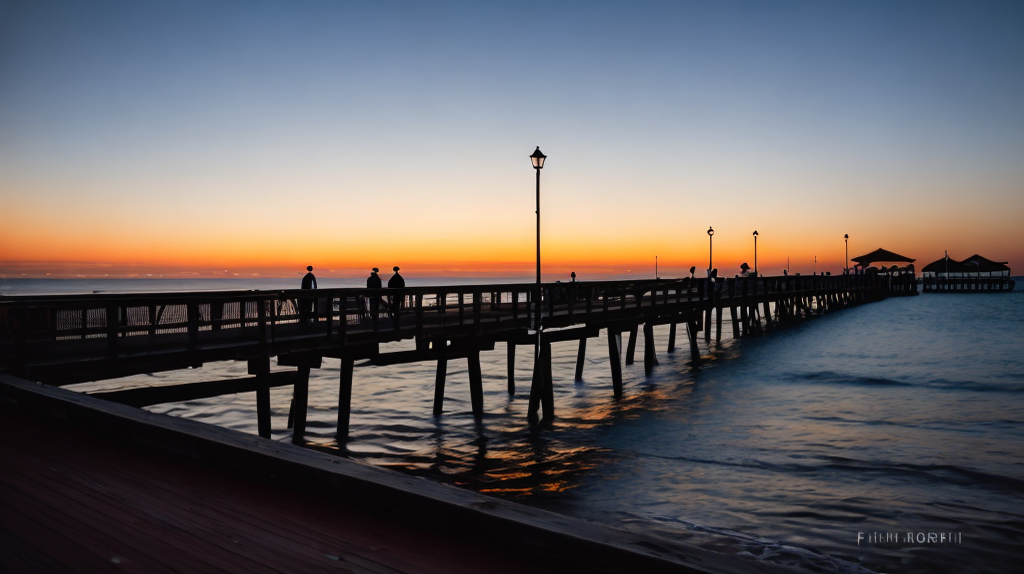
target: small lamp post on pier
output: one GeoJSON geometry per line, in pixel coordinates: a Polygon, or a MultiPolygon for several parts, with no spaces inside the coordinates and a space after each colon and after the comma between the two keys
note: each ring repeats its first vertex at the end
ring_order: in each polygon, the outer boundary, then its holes
{"type": "Polygon", "coordinates": [[[754,275],[756,278],[758,274],[757,271],[757,242],[758,232],[753,230],[754,246],[754,275]]]}
{"type": "Polygon", "coordinates": [[[707,233],[709,236],[709,256],[708,277],[710,277],[712,272],[713,266],[713,240],[714,230],[710,225],[707,233]]]}
{"type": "Polygon", "coordinates": [[[848,243],[849,235],[845,233],[844,237],[846,253],[846,268],[845,270],[846,274],[849,274],[849,264],[848,247],[848,243]]]}

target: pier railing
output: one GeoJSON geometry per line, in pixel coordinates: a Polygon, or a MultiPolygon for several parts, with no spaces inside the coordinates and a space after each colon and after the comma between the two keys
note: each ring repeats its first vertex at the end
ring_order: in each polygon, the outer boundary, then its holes
{"type": "Polygon", "coordinates": [[[1013,291],[1016,282],[1010,277],[1005,275],[997,276],[956,276],[948,277],[925,275],[922,279],[923,293],[971,293],[1002,292],[1013,291]]]}
{"type": "Polygon", "coordinates": [[[884,297],[894,290],[891,280],[877,275],[798,276],[545,283],[538,302],[535,284],[510,284],[410,287],[402,289],[351,288],[308,290],[242,291],[13,297],[0,299],[0,369],[25,375],[31,365],[56,365],[61,363],[102,364],[109,375],[201,365],[204,361],[267,357],[283,353],[308,352],[335,357],[350,347],[376,345],[394,340],[464,337],[503,338],[532,329],[536,303],[541,305],[543,329],[584,325],[598,328],[616,322],[682,322],[711,308],[745,308],[759,302],[806,299],[813,308],[815,294],[844,291],[864,301],[884,297]]]}

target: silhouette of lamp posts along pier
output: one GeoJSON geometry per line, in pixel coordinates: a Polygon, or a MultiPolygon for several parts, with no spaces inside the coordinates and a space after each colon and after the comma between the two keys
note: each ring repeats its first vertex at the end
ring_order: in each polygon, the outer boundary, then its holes
{"type": "Polygon", "coordinates": [[[846,260],[845,273],[849,275],[849,264],[848,247],[848,243],[849,235],[845,233],[844,237],[846,256],[846,260]]]}
{"type": "Polygon", "coordinates": [[[710,277],[713,269],[713,238],[714,232],[713,228],[709,226],[707,233],[709,237],[709,258],[708,273],[708,277],[710,277]]]}
{"type": "Polygon", "coordinates": [[[542,408],[544,416],[540,421],[541,424],[552,424],[554,415],[553,400],[553,390],[551,378],[551,360],[550,343],[543,342],[541,317],[542,303],[541,248],[540,184],[542,171],[547,156],[537,146],[530,158],[536,173],[536,281],[534,301],[536,341],[534,369],[528,412],[528,422],[538,423],[538,407],[542,408]]]}
{"type": "Polygon", "coordinates": [[[758,270],[757,259],[757,242],[758,232],[753,230],[754,248],[754,276],[756,277],[758,275],[757,268],[758,270]]]}

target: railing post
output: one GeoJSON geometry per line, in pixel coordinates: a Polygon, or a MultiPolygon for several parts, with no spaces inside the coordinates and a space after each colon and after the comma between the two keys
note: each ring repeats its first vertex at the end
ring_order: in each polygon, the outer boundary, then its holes
{"type": "Polygon", "coordinates": [[[473,304],[474,322],[474,326],[479,327],[481,321],[482,307],[482,296],[483,290],[481,288],[473,293],[473,304]]]}
{"type": "Polygon", "coordinates": [[[198,339],[199,321],[198,302],[191,300],[186,304],[187,314],[188,351],[189,361],[193,367],[199,367],[198,354],[198,339]]]}
{"type": "Polygon", "coordinates": [[[258,315],[259,343],[261,357],[268,357],[267,317],[267,310],[268,300],[262,298],[258,300],[258,307],[257,311],[258,315]]]}
{"type": "Polygon", "coordinates": [[[115,371],[117,356],[117,348],[119,328],[118,306],[114,304],[110,304],[105,308],[106,318],[106,330],[108,357],[111,371],[115,371]]]}

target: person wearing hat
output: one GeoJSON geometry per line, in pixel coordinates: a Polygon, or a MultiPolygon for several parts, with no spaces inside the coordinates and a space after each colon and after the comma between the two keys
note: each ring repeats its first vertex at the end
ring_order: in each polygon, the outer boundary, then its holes
{"type": "MultiPolygon", "coordinates": [[[[399,266],[393,266],[394,275],[388,280],[388,288],[392,288],[401,289],[405,287],[405,280],[399,273],[399,266]]],[[[402,307],[402,303],[403,297],[399,296],[391,297],[391,310],[393,315],[397,315],[398,310],[402,307]]]]}
{"type": "MultiPolygon", "coordinates": [[[[382,289],[382,281],[378,274],[380,268],[374,267],[366,281],[366,287],[369,289],[382,289]]],[[[376,319],[378,315],[380,296],[374,295],[370,297],[369,296],[371,317],[376,319]]]]}

